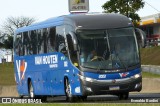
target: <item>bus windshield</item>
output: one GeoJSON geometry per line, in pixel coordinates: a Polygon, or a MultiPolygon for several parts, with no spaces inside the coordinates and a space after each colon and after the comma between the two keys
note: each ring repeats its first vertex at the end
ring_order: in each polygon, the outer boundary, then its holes
{"type": "Polygon", "coordinates": [[[96,69],[96,70],[115,69],[123,69],[139,64],[139,54],[138,47],[136,41],[135,32],[134,34],[134,30],[131,26],[131,28],[111,29],[105,30],[78,30],[77,32],[77,36],[80,48],[80,63],[82,67],[96,69]]]}

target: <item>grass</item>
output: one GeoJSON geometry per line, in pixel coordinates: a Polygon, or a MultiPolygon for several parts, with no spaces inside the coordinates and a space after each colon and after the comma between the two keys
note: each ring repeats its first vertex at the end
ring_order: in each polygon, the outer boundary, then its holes
{"type": "Polygon", "coordinates": [[[152,47],[148,48],[143,48],[139,51],[141,51],[141,61],[143,65],[160,65],[160,47],[152,47]]]}
{"type": "Polygon", "coordinates": [[[0,85],[15,85],[14,72],[13,67],[13,63],[6,63],[4,64],[0,64],[0,85]]]}
{"type": "Polygon", "coordinates": [[[160,78],[160,75],[147,72],[142,72],[142,77],[145,78],[160,78]]]}

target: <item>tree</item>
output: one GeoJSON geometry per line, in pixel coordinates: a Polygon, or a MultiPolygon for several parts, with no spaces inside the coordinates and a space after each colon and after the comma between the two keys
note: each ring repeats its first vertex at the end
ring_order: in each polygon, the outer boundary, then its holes
{"type": "Polygon", "coordinates": [[[7,49],[12,49],[13,47],[13,36],[8,35],[7,37],[8,37],[4,42],[4,47],[7,49]]]}
{"type": "Polygon", "coordinates": [[[13,36],[11,35],[14,35],[14,31],[18,28],[30,25],[37,20],[34,18],[33,18],[22,16],[18,17],[8,17],[2,26],[3,32],[5,35],[6,36],[9,38],[4,41],[4,46],[5,48],[9,48],[12,49],[13,47],[13,36]]]}
{"type": "Polygon", "coordinates": [[[110,13],[114,12],[115,13],[119,13],[124,15],[128,17],[129,18],[131,18],[133,23],[136,24],[139,20],[140,22],[140,18],[139,16],[136,12],[140,10],[140,9],[144,7],[145,3],[145,2],[142,1],[144,0],[109,0],[111,1],[107,1],[102,7],[105,11],[105,12],[110,13]]]}
{"type": "Polygon", "coordinates": [[[34,18],[33,18],[22,16],[18,17],[8,17],[2,26],[2,27],[4,30],[4,32],[10,35],[14,35],[14,31],[18,28],[25,26],[27,26],[31,24],[37,20],[34,18]]]}
{"type": "Polygon", "coordinates": [[[0,41],[0,48],[4,46],[0,41]]]}
{"type": "MultiPolygon", "coordinates": [[[[0,45],[1,46],[5,47],[7,49],[11,49],[12,51],[13,52],[12,48],[13,50],[13,39],[14,31],[18,28],[30,25],[36,21],[36,19],[34,18],[27,17],[21,16],[19,17],[11,17],[7,18],[3,25],[2,26],[3,31],[1,32],[5,35],[4,37],[8,38],[4,40],[6,41],[2,42],[4,43],[0,45]]],[[[13,61],[13,57],[12,55],[12,59],[13,61]]]]}

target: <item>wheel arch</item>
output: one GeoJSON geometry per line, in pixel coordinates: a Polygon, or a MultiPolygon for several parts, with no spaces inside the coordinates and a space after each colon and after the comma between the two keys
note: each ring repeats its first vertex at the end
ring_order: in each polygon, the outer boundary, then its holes
{"type": "Polygon", "coordinates": [[[28,91],[28,95],[29,93],[30,85],[28,84],[32,83],[32,81],[30,77],[28,77],[27,81],[28,91]]]}
{"type": "Polygon", "coordinates": [[[64,83],[63,81],[64,85],[64,90],[66,95],[66,80],[68,80],[69,82],[69,80],[68,76],[64,76],[64,83]]]}

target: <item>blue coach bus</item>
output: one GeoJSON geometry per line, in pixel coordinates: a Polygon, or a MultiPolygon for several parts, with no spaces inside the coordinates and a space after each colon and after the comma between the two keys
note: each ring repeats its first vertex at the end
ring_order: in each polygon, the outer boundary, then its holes
{"type": "MultiPolygon", "coordinates": [[[[142,82],[141,67],[139,51],[137,39],[136,35],[135,30],[131,21],[126,17],[122,15],[116,14],[92,14],[87,13],[85,14],[77,14],[62,16],[54,18],[25,27],[20,28],[16,30],[14,38],[14,63],[15,77],[17,86],[17,90],[20,96],[29,96],[32,98],[39,97],[45,98],[48,96],[66,96],[67,100],[72,101],[75,97],[79,97],[86,100],[88,95],[101,95],[110,94],[117,95],[121,99],[128,99],[129,92],[136,91],[141,91],[142,87],[142,82]]],[[[142,37],[143,35],[139,32],[142,37]]]]}

